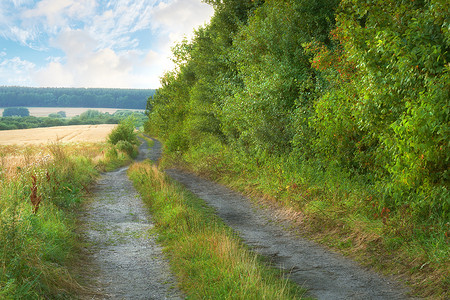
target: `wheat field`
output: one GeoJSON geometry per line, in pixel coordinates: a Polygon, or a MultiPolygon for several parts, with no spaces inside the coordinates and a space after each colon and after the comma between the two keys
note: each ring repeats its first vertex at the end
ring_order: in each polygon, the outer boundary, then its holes
{"type": "Polygon", "coordinates": [[[65,126],[41,128],[25,129],[0,131],[0,145],[31,145],[55,143],[56,142],[63,143],[86,142],[100,142],[105,141],[108,135],[116,125],[114,124],[102,124],[100,125],[81,125],[65,126]]]}

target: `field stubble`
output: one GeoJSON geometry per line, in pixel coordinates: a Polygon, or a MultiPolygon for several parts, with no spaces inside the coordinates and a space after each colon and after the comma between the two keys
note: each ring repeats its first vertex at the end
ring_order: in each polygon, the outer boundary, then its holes
{"type": "Polygon", "coordinates": [[[23,129],[16,130],[0,131],[0,145],[32,145],[54,143],[54,142],[63,143],[85,142],[89,142],[93,143],[98,142],[105,141],[108,135],[116,125],[114,124],[103,124],[99,125],[81,125],[65,126],[41,128],[23,129]]]}

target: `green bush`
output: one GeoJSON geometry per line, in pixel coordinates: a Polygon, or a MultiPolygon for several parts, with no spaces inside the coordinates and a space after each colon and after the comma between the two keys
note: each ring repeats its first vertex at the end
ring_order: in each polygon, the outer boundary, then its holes
{"type": "Polygon", "coordinates": [[[167,139],[165,143],[166,150],[171,153],[177,152],[181,152],[186,151],[189,147],[189,141],[188,139],[183,133],[179,132],[175,132],[170,135],[167,139]]]}
{"type": "Polygon", "coordinates": [[[63,111],[59,111],[56,113],[52,113],[47,116],[50,118],[66,118],[66,113],[63,111]]]}
{"type": "Polygon", "coordinates": [[[131,157],[133,158],[136,157],[138,153],[136,149],[136,146],[127,141],[121,140],[116,144],[116,146],[117,150],[122,151],[126,153],[131,157]]]}
{"type": "Polygon", "coordinates": [[[80,288],[69,274],[68,264],[77,244],[77,237],[75,232],[76,222],[73,209],[79,205],[84,187],[94,180],[96,173],[92,161],[84,157],[68,157],[61,147],[54,145],[50,147],[55,159],[47,161],[42,160],[42,165],[35,164],[17,168],[17,173],[13,178],[0,180],[0,258],[0,299],[63,299],[70,298],[70,293],[74,293],[80,288]],[[30,203],[33,193],[29,191],[35,191],[35,197],[42,200],[36,207],[30,203]]]}
{"type": "Polygon", "coordinates": [[[364,199],[358,212],[365,219],[395,220],[395,225],[383,224],[384,228],[398,227],[397,236],[418,240],[422,247],[439,252],[444,239],[447,243],[450,212],[449,180],[450,176],[450,102],[450,31],[448,27],[449,0],[412,1],[380,0],[321,0],[247,1],[205,1],[214,5],[216,12],[210,23],[196,32],[193,41],[180,43],[173,51],[176,68],[162,76],[161,87],[149,101],[148,121],[145,125],[146,132],[159,137],[165,142],[167,152],[177,153],[176,157],[195,164],[193,168],[202,171],[209,169],[221,175],[230,166],[221,166],[220,159],[235,160],[245,173],[267,165],[269,180],[261,185],[265,193],[284,192],[284,186],[303,186],[295,192],[302,196],[299,207],[307,205],[311,189],[330,201],[330,205],[350,215],[354,207],[346,198],[364,199]],[[223,146],[232,151],[233,158],[213,153],[223,146]],[[361,182],[361,193],[343,187],[356,182],[361,182]],[[409,236],[402,227],[409,227],[409,236]],[[285,182],[277,180],[288,175],[285,182]],[[286,165],[275,161],[290,161],[286,165]]]}
{"type": "Polygon", "coordinates": [[[120,141],[125,141],[130,143],[131,144],[136,145],[140,142],[139,141],[135,132],[135,119],[133,116],[129,116],[124,120],[120,122],[118,126],[114,129],[113,130],[108,137],[108,142],[114,145],[115,145],[120,141]]]}
{"type": "Polygon", "coordinates": [[[14,116],[16,116],[25,117],[30,115],[28,109],[23,107],[13,107],[9,108],[5,108],[3,112],[3,117],[14,116]]]}
{"type": "Polygon", "coordinates": [[[117,149],[113,146],[112,146],[108,148],[105,154],[106,159],[112,160],[116,160],[118,158],[118,154],[117,149]]]}

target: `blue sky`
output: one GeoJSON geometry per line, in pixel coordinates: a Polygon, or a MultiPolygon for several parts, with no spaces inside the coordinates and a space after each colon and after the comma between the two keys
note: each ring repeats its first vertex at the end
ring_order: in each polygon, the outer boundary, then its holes
{"type": "Polygon", "coordinates": [[[30,86],[37,87],[99,87],[122,88],[159,88],[159,78],[164,72],[173,68],[170,59],[170,48],[185,37],[190,38],[194,29],[208,22],[213,13],[212,7],[197,0],[0,0],[0,85],[30,86]]]}

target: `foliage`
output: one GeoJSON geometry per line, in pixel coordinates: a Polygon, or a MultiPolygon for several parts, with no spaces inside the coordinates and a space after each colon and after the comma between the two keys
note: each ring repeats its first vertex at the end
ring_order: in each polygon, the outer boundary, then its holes
{"type": "Polygon", "coordinates": [[[449,77],[450,42],[445,18],[449,7],[447,1],[413,2],[360,1],[356,3],[344,0],[337,18],[340,26],[333,33],[340,46],[332,51],[326,48],[316,47],[313,65],[322,71],[331,86],[323,96],[317,100],[315,124],[320,130],[317,150],[325,154],[327,160],[333,160],[332,156],[337,156],[349,166],[362,170],[369,170],[379,176],[379,185],[385,196],[385,206],[391,209],[405,205],[412,205],[418,218],[427,218],[433,215],[443,219],[450,219],[450,207],[448,185],[450,164],[449,147],[449,109],[448,102],[450,98],[449,77]]]}
{"type": "Polygon", "coordinates": [[[0,107],[16,106],[35,107],[81,107],[104,108],[112,108],[145,109],[145,104],[148,98],[154,94],[155,90],[149,89],[130,89],[72,88],[37,88],[9,86],[0,86],[0,107]]]}
{"type": "Polygon", "coordinates": [[[13,149],[9,152],[7,147],[0,149],[2,160],[0,166],[0,235],[0,299],[27,299],[64,298],[77,291],[79,286],[69,275],[67,266],[76,246],[75,221],[73,210],[79,205],[85,186],[92,182],[97,173],[91,160],[93,156],[98,154],[97,146],[83,145],[83,150],[77,149],[78,155],[68,155],[70,150],[59,145],[51,145],[42,149],[32,147],[13,149]],[[24,160],[15,162],[22,155],[24,160]]]}
{"type": "Polygon", "coordinates": [[[113,129],[108,138],[108,142],[113,145],[117,145],[120,142],[127,142],[122,144],[122,148],[126,149],[130,145],[137,145],[139,142],[137,138],[137,134],[135,131],[135,119],[132,115],[121,121],[117,127],[113,129]]]}
{"type": "Polygon", "coordinates": [[[114,148],[106,148],[107,143],[81,144],[54,144],[38,146],[0,146],[0,299],[71,299],[80,293],[81,288],[69,266],[78,260],[77,251],[80,246],[77,218],[76,213],[90,185],[98,174],[98,170],[111,170],[129,163],[130,157],[114,148]]]}
{"type": "Polygon", "coordinates": [[[224,126],[231,136],[238,137],[238,143],[258,152],[263,151],[276,155],[291,152],[293,143],[307,151],[307,139],[313,135],[313,129],[308,124],[315,93],[313,84],[315,80],[316,74],[309,66],[308,54],[304,51],[302,44],[314,38],[318,40],[328,42],[328,31],[334,26],[333,17],[333,9],[338,1],[267,1],[264,5],[256,10],[246,26],[242,26],[235,39],[233,50],[233,58],[236,62],[245,87],[242,91],[227,99],[223,107],[222,113],[224,126]]]}
{"type": "Polygon", "coordinates": [[[128,141],[122,140],[121,140],[117,142],[116,146],[117,150],[124,152],[129,156],[132,158],[135,158],[138,154],[138,152],[135,146],[136,145],[134,145],[128,141]]]}
{"type": "MultiPolygon", "coordinates": [[[[407,244],[416,242],[429,253],[424,256],[435,263],[440,262],[442,250],[449,242],[450,199],[449,186],[450,155],[449,130],[450,69],[449,2],[444,0],[398,1],[365,0],[277,1],[212,1],[206,1],[215,7],[215,14],[208,25],[197,30],[193,41],[180,43],[173,51],[176,68],[162,77],[162,86],[148,104],[151,109],[145,128],[148,132],[162,138],[168,154],[189,162],[195,157],[199,164],[191,167],[205,173],[203,166],[222,179],[229,170],[236,176],[264,166],[270,171],[264,192],[271,194],[280,189],[275,179],[284,178],[283,184],[291,187],[290,180],[301,188],[296,190],[299,197],[293,206],[308,210],[308,191],[315,190],[322,198],[331,197],[329,201],[317,200],[331,210],[343,211],[350,215],[360,194],[365,200],[358,207],[356,217],[362,220],[382,220],[382,236],[388,240],[399,239],[407,244]],[[342,188],[355,181],[361,184],[362,193],[342,188]],[[316,178],[323,180],[323,186],[316,189],[316,178]],[[348,193],[349,197],[334,197],[341,193],[348,193]],[[241,172],[233,173],[234,163],[241,172]]],[[[339,218],[334,213],[329,218],[339,218]]]]}
{"type": "Polygon", "coordinates": [[[113,114],[105,113],[95,110],[89,110],[80,115],[72,118],[61,117],[63,112],[59,112],[56,114],[50,114],[49,117],[36,117],[32,116],[24,117],[0,117],[0,130],[25,129],[32,128],[56,126],[98,124],[117,124],[122,120],[132,115],[135,117],[136,125],[138,127],[143,125],[147,118],[143,113],[130,111],[131,110],[118,110],[113,114]]]}
{"type": "Polygon", "coordinates": [[[3,112],[3,117],[15,116],[22,117],[26,117],[30,115],[28,109],[23,107],[11,107],[9,108],[5,108],[3,112]]]}
{"type": "Polygon", "coordinates": [[[53,118],[66,118],[66,113],[63,111],[59,111],[56,113],[52,113],[48,115],[48,117],[53,118]]]}

